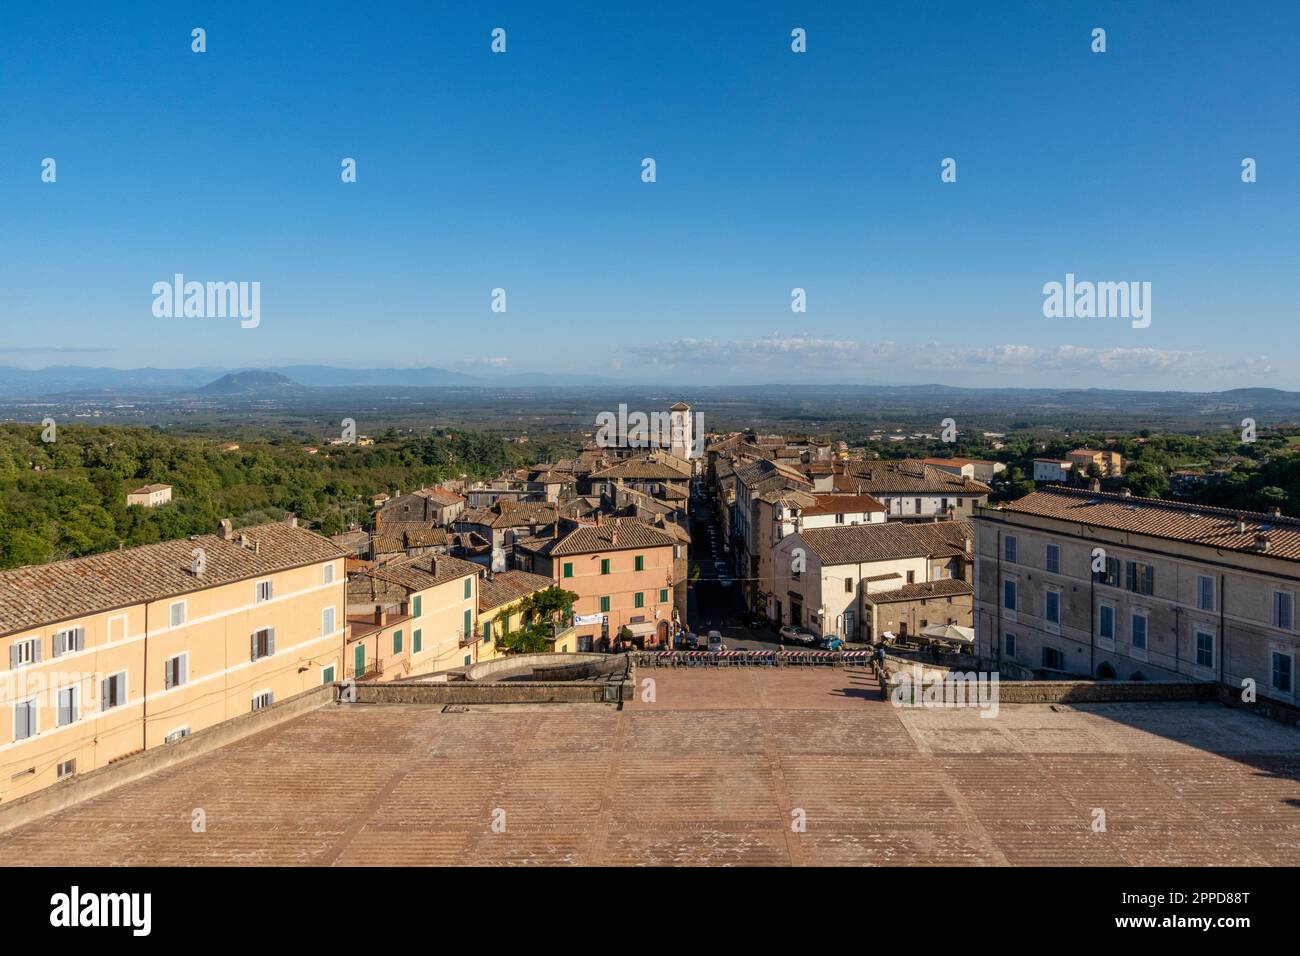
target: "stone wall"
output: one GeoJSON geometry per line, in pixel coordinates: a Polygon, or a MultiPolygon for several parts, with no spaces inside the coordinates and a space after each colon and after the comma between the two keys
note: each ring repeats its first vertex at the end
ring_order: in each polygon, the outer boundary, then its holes
{"type": "Polygon", "coordinates": [[[378,683],[359,683],[355,685],[355,702],[361,704],[400,703],[434,705],[465,704],[608,703],[614,704],[631,699],[634,688],[633,681],[559,682],[509,681],[492,683],[480,681],[476,682],[421,683],[388,682],[378,683]]]}

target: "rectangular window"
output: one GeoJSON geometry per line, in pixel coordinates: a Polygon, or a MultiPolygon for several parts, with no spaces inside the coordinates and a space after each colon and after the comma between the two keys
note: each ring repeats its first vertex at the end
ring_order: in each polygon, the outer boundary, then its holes
{"type": "MultiPolygon", "coordinates": [[[[1115,587],[1119,587],[1121,559],[1108,557],[1105,560],[1104,570],[1094,571],[1093,578],[1095,582],[1115,587]]],[[[1100,549],[1093,549],[1100,552],[1100,549]]],[[[1097,556],[1095,554],[1094,562],[1097,556]]]]}
{"type": "Polygon", "coordinates": [[[606,596],[602,596],[600,599],[600,611],[607,614],[610,610],[610,597],[606,596]]]}
{"type": "Polygon", "coordinates": [[[1275,651],[1272,654],[1272,685],[1274,689],[1286,693],[1290,693],[1292,689],[1292,676],[1293,660],[1291,655],[1275,651]]]}
{"type": "Polygon", "coordinates": [[[187,655],[183,653],[166,660],[164,666],[165,690],[187,683],[187,655]]]}
{"type": "Polygon", "coordinates": [[[37,734],[37,720],[36,697],[16,702],[14,707],[13,737],[15,741],[27,739],[37,734]]]}
{"type": "Polygon", "coordinates": [[[414,629],[412,639],[412,653],[420,653],[422,650],[422,629],[414,629]]]}
{"type": "Polygon", "coordinates": [[[170,623],[170,627],[178,627],[184,624],[187,618],[187,611],[186,602],[180,601],[171,604],[169,609],[170,623]]]}
{"type": "Polygon", "coordinates": [[[1017,652],[1016,645],[1016,636],[1010,632],[1004,635],[1004,653],[1010,657],[1015,657],[1017,652]]]}
{"type": "Polygon", "coordinates": [[[491,621],[484,621],[482,624],[482,638],[484,645],[490,645],[492,640],[491,633],[491,621]]]}
{"type": "Polygon", "coordinates": [[[65,726],[76,721],[79,715],[79,688],[75,685],[59,689],[57,700],[57,718],[58,726],[65,726]]]}
{"type": "Polygon", "coordinates": [[[1017,585],[1015,581],[1004,581],[1004,609],[1015,611],[1017,607],[1017,585]]]}
{"type": "Polygon", "coordinates": [[[844,524],[845,519],[845,515],[841,513],[835,513],[835,523],[840,524],[844,524]]]}
{"type": "Polygon", "coordinates": [[[333,634],[336,628],[335,608],[329,607],[322,610],[322,635],[327,636],[333,634]]]}
{"type": "Polygon", "coordinates": [[[1131,642],[1134,649],[1143,650],[1147,649],[1147,619],[1145,615],[1137,613],[1131,615],[1131,642]]]}
{"type": "Polygon", "coordinates": [[[914,503],[915,513],[919,515],[922,511],[922,498],[915,498],[914,503]]]}
{"type": "Polygon", "coordinates": [[[644,555],[636,555],[634,559],[634,570],[639,572],[644,570],[644,555]]]}
{"type": "Polygon", "coordinates": [[[1132,592],[1145,595],[1153,595],[1154,566],[1140,562],[1130,561],[1127,565],[1127,576],[1126,589],[1132,592]]]}
{"type": "Polygon", "coordinates": [[[472,579],[467,577],[464,581],[463,598],[467,600],[471,598],[473,585],[472,579]]]}
{"type": "Polygon", "coordinates": [[[563,564],[563,578],[573,578],[573,565],[570,561],[563,564]]]}
{"type": "Polygon", "coordinates": [[[1290,630],[1293,626],[1293,600],[1290,592],[1275,591],[1273,602],[1273,626],[1279,628],[1290,630]]]}
{"type": "Polygon", "coordinates": [[[272,600],[273,594],[273,581],[268,581],[257,582],[257,590],[256,603],[263,603],[272,600]]]}
{"type": "Polygon", "coordinates": [[[1011,563],[1017,563],[1018,541],[1016,537],[1008,534],[1004,539],[1004,560],[1011,563]]]}
{"type": "Polygon", "coordinates": [[[1210,668],[1214,667],[1214,635],[1198,630],[1195,635],[1196,657],[1197,664],[1202,667],[1210,668]]]}
{"type": "Polygon", "coordinates": [[[56,632],[53,639],[53,655],[57,657],[64,654],[84,650],[85,646],[85,628],[72,628],[56,632]]]}
{"type": "Polygon", "coordinates": [[[191,733],[189,727],[181,727],[167,734],[164,739],[165,744],[173,744],[178,742],[186,737],[191,733]]]}
{"type": "Polygon", "coordinates": [[[463,613],[463,622],[462,633],[468,640],[472,634],[472,620],[471,611],[467,609],[463,613]]]}
{"type": "Polygon", "coordinates": [[[1059,649],[1050,647],[1042,647],[1042,667],[1054,670],[1064,670],[1064,655],[1059,649]]]}
{"type": "Polygon", "coordinates": [[[401,630],[396,630],[393,635],[392,641],[393,653],[394,655],[401,654],[403,647],[403,636],[401,630]]]}
{"type": "Polygon", "coordinates": [[[76,771],[76,763],[75,758],[57,763],[56,775],[56,779],[62,779],[74,775],[76,771]]]}
{"type": "Polygon", "coordinates": [[[414,595],[412,602],[412,615],[419,618],[422,614],[422,595],[414,595]]]}
{"type": "Polygon", "coordinates": [[[662,604],[667,603],[669,599],[667,594],[669,593],[667,589],[661,589],[659,593],[659,603],[662,604]]]}
{"type": "Polygon", "coordinates": [[[1215,607],[1215,600],[1214,580],[1211,576],[1197,575],[1197,606],[1199,610],[1213,611],[1215,607]]]}
{"type": "Polygon", "coordinates": [[[844,589],[846,593],[852,593],[853,590],[852,579],[853,578],[847,577],[844,580],[844,589]]]}
{"type": "Polygon", "coordinates": [[[915,572],[910,570],[906,572],[906,583],[911,584],[915,582],[915,572]]]}
{"type": "Polygon", "coordinates": [[[322,684],[330,684],[335,682],[335,666],[332,664],[322,669],[322,684]]]}
{"type": "Polygon", "coordinates": [[[335,569],[332,563],[323,566],[322,575],[323,584],[327,585],[333,583],[335,578],[335,569]]]}
{"type": "Polygon", "coordinates": [[[1115,636],[1115,608],[1108,605],[1100,605],[1099,611],[1098,625],[1099,629],[1098,633],[1101,638],[1113,641],[1115,636]]]}
{"type": "Polygon", "coordinates": [[[354,677],[360,678],[365,673],[365,648],[363,643],[358,643],[354,648],[354,677]]]}
{"type": "Polygon", "coordinates": [[[643,592],[635,592],[634,597],[634,608],[640,608],[644,607],[644,596],[643,592]]]}
{"type": "Polygon", "coordinates": [[[40,662],[41,658],[41,638],[30,638],[13,643],[10,648],[10,667],[14,668],[40,662]]]}
{"type": "Polygon", "coordinates": [[[1060,549],[1058,545],[1052,544],[1047,544],[1045,551],[1045,568],[1048,572],[1055,573],[1060,573],[1060,549]]]}
{"type": "Polygon", "coordinates": [[[126,673],[122,672],[110,676],[101,682],[101,713],[126,703],[126,673]]]}
{"type": "Polygon", "coordinates": [[[610,574],[610,559],[601,559],[600,566],[600,572],[602,575],[606,575],[610,574]]]}
{"type": "Polygon", "coordinates": [[[1060,624],[1060,591],[1048,590],[1045,595],[1045,618],[1047,622],[1060,624]]]}
{"type": "Polygon", "coordinates": [[[265,628],[254,632],[251,636],[251,660],[255,661],[262,658],[274,655],[275,651],[274,634],[274,628],[265,628]]]}
{"type": "Polygon", "coordinates": [[[251,711],[256,711],[270,707],[273,702],[273,692],[267,691],[256,696],[252,699],[251,706],[251,711]]]}

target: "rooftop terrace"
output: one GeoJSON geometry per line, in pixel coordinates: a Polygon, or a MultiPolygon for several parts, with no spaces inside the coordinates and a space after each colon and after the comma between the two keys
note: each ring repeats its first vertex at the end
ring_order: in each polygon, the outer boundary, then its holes
{"type": "Polygon", "coordinates": [[[0,836],[0,857],[9,863],[74,865],[731,864],[1096,864],[1101,865],[1300,864],[1300,731],[1213,703],[1002,705],[996,718],[980,718],[977,710],[903,710],[890,706],[867,675],[829,668],[810,670],[637,671],[656,680],[656,703],[639,702],[619,711],[598,705],[471,708],[456,714],[422,706],[331,704],[0,836]],[[206,833],[190,832],[195,807],[206,811],[206,833]],[[806,812],[806,833],[791,832],[792,810],[806,812]],[[1095,807],[1106,811],[1106,832],[1092,832],[1095,807]],[[492,832],[492,813],[504,809],[506,832],[492,832]]]}

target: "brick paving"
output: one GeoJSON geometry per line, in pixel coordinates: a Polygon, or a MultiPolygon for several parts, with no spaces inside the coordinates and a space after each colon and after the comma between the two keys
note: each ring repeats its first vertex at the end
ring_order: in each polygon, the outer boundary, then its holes
{"type": "Polygon", "coordinates": [[[1215,704],[1006,705],[990,720],[971,710],[900,710],[888,704],[865,674],[828,668],[803,670],[639,671],[656,682],[654,703],[638,701],[621,712],[605,707],[484,708],[458,714],[408,705],[329,706],[0,836],[0,858],[9,864],[154,865],[564,865],[896,865],[903,864],[1300,865],[1300,731],[1215,704]],[[206,832],[191,832],[192,810],[206,813],[206,832]],[[1105,810],[1106,832],[1093,832],[1094,809],[1105,810]],[[505,832],[492,832],[493,811],[504,810],[505,832]],[[796,809],[807,822],[803,833],[791,828],[796,809]]]}

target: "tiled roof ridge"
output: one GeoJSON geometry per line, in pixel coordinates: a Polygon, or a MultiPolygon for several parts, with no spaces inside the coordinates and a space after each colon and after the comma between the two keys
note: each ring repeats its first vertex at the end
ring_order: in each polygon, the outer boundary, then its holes
{"type": "MultiPolygon", "coordinates": [[[[1286,524],[1300,529],[1300,518],[1290,516],[1205,505],[1110,492],[1056,486],[1037,489],[1030,494],[1050,494],[1084,498],[1088,500],[1097,499],[1129,505],[1137,503],[1180,512],[1223,515],[1234,521],[1239,518],[1249,521],[1275,525],[1286,524]]],[[[1003,504],[1014,505],[1020,499],[1003,504]]]]}

